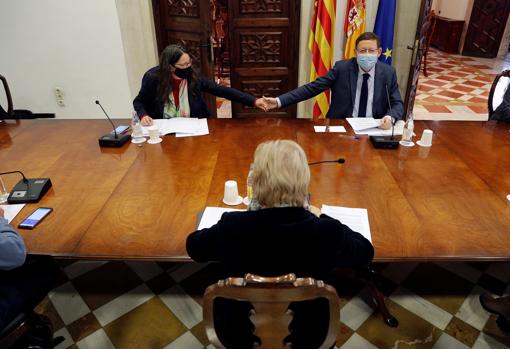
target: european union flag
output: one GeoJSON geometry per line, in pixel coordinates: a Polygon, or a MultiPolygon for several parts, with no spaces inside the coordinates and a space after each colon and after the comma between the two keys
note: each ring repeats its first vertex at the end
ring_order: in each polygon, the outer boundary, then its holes
{"type": "Polygon", "coordinates": [[[378,35],[381,41],[382,53],[378,60],[391,66],[393,47],[393,40],[396,6],[396,0],[380,0],[379,2],[377,14],[374,28],[374,32],[378,35]]]}

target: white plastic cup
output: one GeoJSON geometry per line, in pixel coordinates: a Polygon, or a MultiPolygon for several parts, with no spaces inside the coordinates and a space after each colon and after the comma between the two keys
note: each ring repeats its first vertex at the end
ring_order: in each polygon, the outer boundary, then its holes
{"type": "Polygon", "coordinates": [[[233,180],[229,180],[225,182],[223,202],[228,205],[237,205],[241,203],[240,200],[242,201],[238,193],[238,189],[237,182],[233,180]]]}
{"type": "Polygon", "coordinates": [[[158,126],[154,125],[150,126],[149,125],[148,130],[149,136],[151,141],[158,141],[159,139],[159,130],[158,126]]]}
{"type": "Polygon", "coordinates": [[[420,146],[429,147],[433,144],[432,143],[433,131],[429,129],[425,129],[422,134],[419,144],[420,146]]]}

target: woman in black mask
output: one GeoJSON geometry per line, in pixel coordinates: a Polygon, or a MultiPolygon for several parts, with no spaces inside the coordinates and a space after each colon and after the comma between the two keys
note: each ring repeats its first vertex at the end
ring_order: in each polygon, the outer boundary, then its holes
{"type": "Polygon", "coordinates": [[[192,57],[186,49],[178,45],[169,45],[163,51],[160,57],[160,64],[146,72],[143,77],[140,92],[133,102],[134,107],[140,118],[142,125],[152,125],[152,119],[182,117],[206,118],[211,115],[202,96],[202,92],[206,92],[249,106],[257,107],[265,111],[265,104],[262,99],[257,99],[251,95],[232,88],[222,86],[208,79],[198,76],[192,66],[192,57]]]}

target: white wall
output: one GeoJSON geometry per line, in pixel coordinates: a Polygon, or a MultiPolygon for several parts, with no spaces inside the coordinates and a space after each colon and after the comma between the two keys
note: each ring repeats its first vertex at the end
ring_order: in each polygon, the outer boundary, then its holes
{"type": "Polygon", "coordinates": [[[132,109],[132,101],[127,74],[126,64],[115,0],[44,0],[0,0],[0,73],[6,77],[11,89],[15,109],[29,109],[35,112],[54,112],[58,118],[104,118],[94,101],[100,99],[112,118],[129,117],[132,109]],[[65,92],[65,107],[57,106],[54,93],[55,86],[61,86],[65,92]]]}
{"type": "Polygon", "coordinates": [[[456,1],[448,0],[439,0],[436,8],[437,12],[440,16],[456,20],[466,20],[466,14],[471,11],[472,0],[454,0],[456,1]]]}

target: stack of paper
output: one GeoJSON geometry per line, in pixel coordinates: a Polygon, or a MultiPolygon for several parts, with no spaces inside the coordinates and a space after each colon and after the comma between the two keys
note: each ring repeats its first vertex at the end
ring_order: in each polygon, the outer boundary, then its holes
{"type": "MultiPolygon", "coordinates": [[[[381,119],[367,118],[347,118],[347,120],[357,135],[382,136],[392,136],[392,129],[384,130],[377,127],[381,124],[381,119]]],[[[402,135],[403,132],[404,122],[401,120],[395,123],[393,134],[396,135],[402,135]]]]}
{"type": "Polygon", "coordinates": [[[316,133],[322,133],[326,132],[337,133],[345,133],[346,131],[347,130],[343,127],[345,126],[314,126],[314,129],[316,133]]]}
{"type": "Polygon", "coordinates": [[[335,206],[322,205],[321,209],[321,213],[325,214],[340,221],[342,223],[346,225],[354,231],[359,233],[371,242],[371,234],[369,226],[368,216],[367,209],[355,208],[350,208],[335,206]]]}
{"type": "MultiPolygon", "coordinates": [[[[201,135],[205,135],[209,134],[207,119],[203,118],[202,119],[194,118],[182,118],[178,118],[164,119],[154,119],[152,124],[158,127],[160,135],[164,135],[172,133],[175,133],[177,137],[196,136],[201,135]]],[[[144,126],[142,129],[144,136],[149,136],[148,126],[144,126]]]]}
{"type": "Polygon", "coordinates": [[[26,204],[11,204],[9,205],[0,205],[0,206],[4,211],[4,216],[7,220],[10,223],[14,217],[18,214],[25,205],[26,204]]]}
{"type": "Polygon", "coordinates": [[[202,229],[209,228],[218,222],[223,214],[223,213],[227,212],[238,211],[244,211],[246,210],[238,209],[227,208],[215,207],[206,207],[206,208],[203,213],[198,227],[198,230],[202,229]]]}

